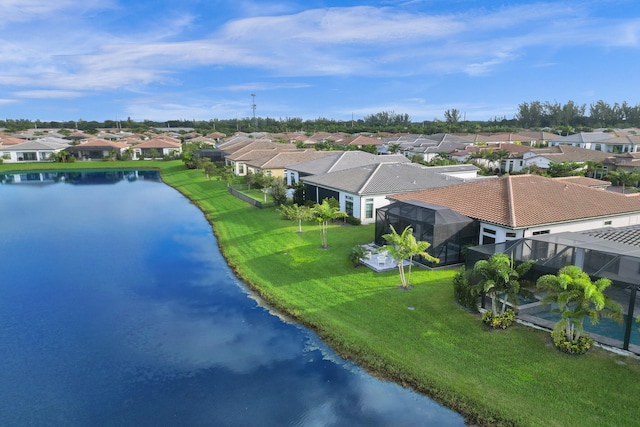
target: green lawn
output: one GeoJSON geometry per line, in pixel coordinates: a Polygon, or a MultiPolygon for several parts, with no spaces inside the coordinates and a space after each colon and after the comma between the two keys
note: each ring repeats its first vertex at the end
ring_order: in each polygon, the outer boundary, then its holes
{"type": "MultiPolygon", "coordinates": [[[[411,281],[415,288],[410,291],[397,290],[398,272],[376,273],[366,268],[352,268],[346,256],[353,245],[373,241],[374,226],[330,226],[328,237],[329,250],[321,250],[319,226],[313,222],[303,225],[304,233],[297,234],[297,222],[282,220],[274,209],[258,210],[230,196],[223,182],[207,179],[202,171],[186,170],[180,162],[135,162],[72,163],[71,167],[160,167],[165,182],[181,191],[200,207],[211,222],[228,263],[249,286],[257,290],[267,301],[314,330],[342,355],[354,360],[375,374],[414,388],[464,414],[469,422],[484,425],[559,426],[640,426],[640,361],[596,349],[581,357],[569,356],[555,350],[547,333],[517,325],[505,331],[486,330],[477,316],[466,312],[454,304],[451,280],[454,270],[414,270],[411,281]]],[[[0,170],[15,169],[13,165],[2,165],[0,170]]]]}

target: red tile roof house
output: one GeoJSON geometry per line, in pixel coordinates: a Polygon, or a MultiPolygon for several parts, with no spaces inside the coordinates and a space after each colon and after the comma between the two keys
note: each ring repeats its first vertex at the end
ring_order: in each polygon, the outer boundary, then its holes
{"type": "Polygon", "coordinates": [[[245,176],[248,170],[246,163],[249,161],[255,160],[284,151],[301,151],[293,144],[283,144],[261,140],[244,140],[235,143],[222,146],[220,148],[223,152],[226,165],[232,165],[235,176],[245,176]]]}
{"type": "Polygon", "coordinates": [[[134,158],[141,159],[141,158],[148,159],[152,157],[156,152],[161,157],[167,156],[176,157],[180,155],[182,151],[182,144],[178,142],[174,142],[169,140],[155,138],[153,139],[136,144],[133,148],[135,154],[134,158]]]}
{"type": "Polygon", "coordinates": [[[119,159],[125,151],[130,148],[130,145],[125,143],[95,138],[86,142],[67,148],[67,151],[79,160],[103,160],[110,157],[115,150],[116,155],[119,159]]]}
{"type": "Polygon", "coordinates": [[[640,224],[640,194],[624,195],[591,187],[572,180],[547,178],[535,175],[516,175],[446,187],[393,195],[388,197],[392,202],[425,203],[447,207],[461,214],[478,221],[479,244],[499,243],[526,237],[564,232],[576,232],[607,227],[621,227],[640,224]]]}

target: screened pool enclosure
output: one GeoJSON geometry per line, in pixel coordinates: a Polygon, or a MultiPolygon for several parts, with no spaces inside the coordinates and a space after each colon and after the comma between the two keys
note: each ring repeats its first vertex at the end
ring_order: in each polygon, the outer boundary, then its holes
{"type": "MultiPolygon", "coordinates": [[[[585,331],[595,340],[603,344],[640,354],[640,323],[635,322],[640,315],[640,243],[640,226],[617,228],[609,228],[579,233],[574,232],[540,235],[508,242],[469,248],[467,252],[466,263],[467,268],[472,268],[476,261],[488,258],[495,253],[503,253],[514,256],[515,261],[535,260],[535,264],[526,277],[533,286],[538,277],[545,274],[556,274],[559,269],[567,265],[576,265],[596,280],[600,278],[609,278],[613,284],[604,292],[623,307],[624,321],[620,324],[608,319],[603,319],[595,326],[587,319],[584,323],[585,331]]],[[[551,329],[558,319],[551,312],[551,306],[544,307],[540,304],[538,296],[532,300],[520,302],[518,317],[533,324],[551,329]]]]}
{"type": "Polygon", "coordinates": [[[477,222],[448,208],[416,201],[403,201],[393,203],[382,208],[378,208],[376,212],[375,243],[379,245],[386,245],[383,235],[389,233],[391,224],[399,234],[409,225],[413,227],[413,234],[418,241],[428,241],[432,246],[426,251],[431,255],[440,259],[439,264],[433,264],[420,257],[414,261],[429,267],[437,267],[455,264],[463,262],[463,252],[466,247],[478,244],[478,226],[477,222]]]}

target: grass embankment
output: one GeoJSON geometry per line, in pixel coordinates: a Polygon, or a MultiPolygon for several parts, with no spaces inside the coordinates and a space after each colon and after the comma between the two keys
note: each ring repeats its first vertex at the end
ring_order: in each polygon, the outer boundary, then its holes
{"type": "MultiPolygon", "coordinates": [[[[332,226],[329,231],[329,250],[321,250],[318,225],[306,224],[302,234],[296,234],[297,223],[282,220],[273,209],[258,210],[228,195],[225,184],[216,180],[208,181],[201,171],[188,171],[178,162],[131,162],[160,168],[165,182],[179,190],[199,206],[213,225],[223,252],[232,268],[270,303],[312,328],[337,351],[378,375],[412,387],[464,414],[469,422],[486,425],[559,426],[631,426],[639,424],[640,361],[595,349],[580,357],[567,356],[554,349],[547,333],[517,325],[505,331],[489,331],[482,326],[478,316],[465,312],[454,304],[451,282],[454,272],[450,270],[431,271],[416,269],[411,276],[413,291],[400,291],[396,287],[399,281],[397,272],[376,273],[366,268],[353,268],[346,258],[352,245],[373,241],[374,226],[332,226]]],[[[77,167],[101,167],[103,163],[73,165],[77,167]]],[[[114,166],[132,165],[115,162],[114,166]]]]}

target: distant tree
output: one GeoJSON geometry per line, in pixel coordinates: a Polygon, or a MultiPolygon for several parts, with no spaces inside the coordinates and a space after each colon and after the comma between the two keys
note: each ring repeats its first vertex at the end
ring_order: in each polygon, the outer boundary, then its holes
{"type": "Polygon", "coordinates": [[[247,171],[247,172],[244,178],[247,185],[249,192],[251,189],[251,185],[256,183],[257,182],[259,178],[251,171],[247,171]]]}
{"type": "Polygon", "coordinates": [[[287,201],[287,188],[283,180],[275,178],[269,189],[269,193],[273,201],[277,205],[284,205],[287,201]]]}
{"type": "Polygon", "coordinates": [[[399,152],[401,148],[401,144],[397,143],[393,143],[388,145],[388,152],[392,154],[395,154],[399,152]]]}
{"type": "Polygon", "coordinates": [[[584,174],[583,167],[581,164],[575,162],[565,161],[560,162],[550,162],[549,166],[547,169],[547,174],[551,177],[557,177],[578,176],[584,174]]]}
{"type": "Polygon", "coordinates": [[[540,127],[543,119],[543,108],[542,104],[538,101],[534,101],[530,103],[523,103],[518,105],[518,111],[515,116],[517,121],[523,128],[527,128],[540,127]]]}
{"type": "Polygon", "coordinates": [[[293,185],[294,190],[293,195],[293,203],[302,206],[305,202],[305,187],[304,183],[300,182],[297,182],[297,183],[293,185]]]}
{"type": "Polygon", "coordinates": [[[235,176],[232,165],[225,165],[221,171],[220,175],[222,180],[226,182],[227,186],[230,186],[233,181],[234,181],[235,177],[235,176]]]}
{"type": "MultiPolygon", "coordinates": [[[[211,178],[215,173],[217,167],[215,163],[214,163],[210,161],[206,163],[205,164],[203,168],[204,172],[209,180],[211,179],[211,178]]],[[[209,160],[211,159],[206,159],[209,160]]]]}
{"type": "Polygon", "coordinates": [[[605,176],[606,179],[611,180],[613,184],[618,186],[622,186],[622,193],[625,194],[625,187],[634,185],[640,178],[640,174],[636,171],[630,172],[623,170],[609,171],[605,176]]]}
{"type": "Polygon", "coordinates": [[[461,118],[461,114],[459,110],[455,109],[445,110],[444,115],[445,121],[449,127],[449,131],[453,131],[457,126],[461,118]]]}

